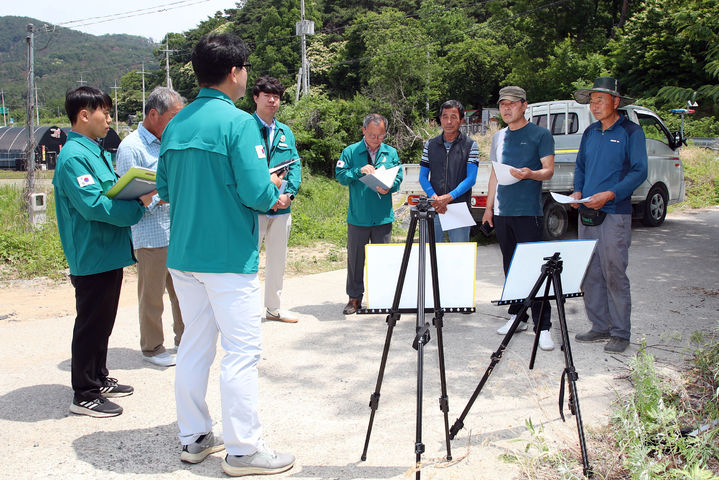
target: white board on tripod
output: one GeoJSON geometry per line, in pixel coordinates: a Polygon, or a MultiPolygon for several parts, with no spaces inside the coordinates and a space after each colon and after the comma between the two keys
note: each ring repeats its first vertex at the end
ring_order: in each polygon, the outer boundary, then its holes
{"type": "MultiPolygon", "coordinates": [[[[576,240],[541,242],[521,243],[517,244],[504,285],[501,301],[519,300],[527,298],[541,274],[541,268],[547,261],[544,257],[551,257],[554,253],[559,252],[562,263],[561,281],[563,294],[567,295],[581,292],[581,285],[597,241],[596,239],[589,240],[576,240]]],[[[536,296],[543,296],[546,283],[543,284],[536,296]]],[[[555,295],[550,286],[549,296],[555,295]]]]}
{"type": "MultiPolygon", "coordinates": [[[[440,300],[442,308],[473,308],[475,297],[476,261],[477,248],[476,243],[436,243],[440,300]]],[[[367,309],[391,308],[393,302],[405,245],[401,244],[367,244],[365,252],[365,280],[367,309]]],[[[399,308],[417,308],[418,274],[418,265],[419,249],[418,244],[413,244],[411,251],[399,306],[399,308]]],[[[429,246],[427,244],[425,262],[425,307],[434,307],[431,274],[429,246]]]]}

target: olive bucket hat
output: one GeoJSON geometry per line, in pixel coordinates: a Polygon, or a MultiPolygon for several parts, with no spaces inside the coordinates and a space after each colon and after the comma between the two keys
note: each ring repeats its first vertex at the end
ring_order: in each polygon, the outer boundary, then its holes
{"type": "Polygon", "coordinates": [[[577,102],[581,104],[586,104],[590,103],[590,95],[594,92],[607,93],[620,99],[619,108],[634,103],[635,99],[623,96],[619,92],[619,81],[612,77],[600,77],[595,79],[593,88],[589,89],[580,89],[574,92],[574,96],[577,102]]]}

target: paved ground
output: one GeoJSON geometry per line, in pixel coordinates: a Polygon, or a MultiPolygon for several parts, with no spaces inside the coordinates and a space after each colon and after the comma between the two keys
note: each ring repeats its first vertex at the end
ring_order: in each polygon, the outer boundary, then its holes
{"type": "MultiPolygon", "coordinates": [[[[374,389],[387,325],[381,315],[343,317],[340,312],[346,300],[344,293],[345,270],[289,279],[286,283],[285,304],[303,316],[299,324],[263,323],[264,351],[261,362],[261,413],[268,445],[297,455],[297,466],[279,477],[307,480],[390,480],[413,478],[416,394],[416,352],[411,348],[415,319],[405,314],[396,328],[366,462],[360,461],[369,415],[368,400],[374,389]]],[[[135,395],[117,400],[126,410],[121,417],[97,420],[68,414],[71,393],[69,375],[72,316],[14,321],[15,316],[2,314],[13,305],[0,305],[0,446],[4,451],[1,476],[8,478],[222,478],[220,453],[192,467],[180,462],[173,393],[174,370],[150,367],[140,360],[136,305],[122,306],[111,341],[108,363],[114,376],[135,386],[135,395]]],[[[633,297],[633,345],[625,355],[605,355],[600,344],[572,344],[585,427],[606,424],[613,400],[630,388],[626,379],[628,361],[642,340],[665,368],[678,370],[687,357],[691,333],[715,329],[719,310],[719,234],[719,208],[668,216],[665,225],[654,230],[635,225],[629,272],[633,297]]],[[[527,368],[533,334],[517,334],[464,422],[466,426],[451,444],[454,461],[446,463],[442,416],[437,405],[439,381],[435,335],[425,351],[423,441],[426,445],[422,479],[511,479],[519,477],[517,465],[501,461],[503,452],[523,450],[528,436],[525,419],[543,425],[551,448],[568,447],[578,452],[574,417],[562,424],[557,409],[558,385],[564,362],[561,350],[539,353],[535,370],[527,368]]],[[[496,245],[478,248],[476,315],[447,315],[444,333],[451,425],[459,415],[502,339],[494,332],[507,317],[489,301],[499,297],[502,282],[500,253],[496,245]]],[[[566,302],[570,335],[588,328],[581,298],[566,302]]],[[[219,419],[218,354],[208,392],[210,411],[219,419]]],[[[553,328],[556,343],[559,329],[553,328]]]]}

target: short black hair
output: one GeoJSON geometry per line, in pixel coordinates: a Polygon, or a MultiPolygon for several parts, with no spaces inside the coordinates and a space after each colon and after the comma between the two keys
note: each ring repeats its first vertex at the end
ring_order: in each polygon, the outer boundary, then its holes
{"type": "Polygon", "coordinates": [[[277,78],[265,75],[263,75],[257,79],[254,85],[253,90],[253,96],[258,96],[261,92],[279,95],[280,97],[285,93],[285,89],[281,83],[277,78]]]}
{"type": "Polygon", "coordinates": [[[249,50],[245,42],[233,34],[228,33],[222,34],[210,34],[203,36],[193,50],[191,57],[192,64],[198,83],[202,87],[213,86],[221,84],[234,67],[240,68],[244,66],[249,55],[249,50]]]}
{"type": "Polygon", "coordinates": [[[72,125],[76,123],[78,114],[83,109],[88,109],[93,111],[99,108],[111,108],[113,104],[112,100],[108,94],[97,88],[83,85],[69,90],[66,92],[65,110],[72,125]]]}
{"type": "Polygon", "coordinates": [[[445,109],[449,109],[456,108],[459,113],[460,119],[464,118],[465,111],[462,103],[456,100],[448,100],[443,103],[440,107],[438,117],[440,117],[445,109]]]}

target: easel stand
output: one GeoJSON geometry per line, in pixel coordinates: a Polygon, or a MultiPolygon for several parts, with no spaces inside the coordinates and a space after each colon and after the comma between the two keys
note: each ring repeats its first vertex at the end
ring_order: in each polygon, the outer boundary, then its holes
{"type": "MultiPolygon", "coordinates": [[[[523,304],[512,325],[502,341],[497,351],[492,354],[491,362],[463,411],[450,430],[450,438],[453,439],[464,426],[463,422],[472,406],[503,354],[523,317],[531,306],[533,301],[545,299],[550,300],[554,298],[557,304],[557,315],[559,319],[562,341],[562,350],[564,354],[565,366],[561,379],[559,398],[559,410],[561,418],[565,421],[563,409],[565,380],[569,381],[569,392],[568,405],[571,413],[575,415],[583,464],[583,472],[586,477],[591,478],[593,473],[589,464],[576,384],[578,377],[573,363],[564,307],[565,298],[562,292],[561,275],[563,264],[558,251],[551,257],[544,257],[545,263],[541,268],[541,273],[527,298],[523,300],[523,304]],[[537,298],[537,293],[545,282],[544,296],[537,298]],[[549,296],[550,284],[554,292],[554,297],[549,296]]],[[[539,337],[538,326],[535,326],[535,335],[529,367],[533,370],[539,337]]],[[[540,319],[544,306],[544,302],[540,311],[540,319]]],[[[505,301],[498,304],[514,303],[505,301]]]]}
{"type": "Polygon", "coordinates": [[[371,412],[361,459],[365,462],[375,414],[379,404],[380,392],[386,365],[393,330],[401,314],[399,306],[416,229],[419,221],[418,282],[416,335],[413,342],[413,348],[417,350],[417,395],[415,452],[416,456],[416,480],[420,479],[421,456],[425,449],[422,439],[423,351],[423,346],[430,341],[430,325],[425,322],[425,268],[427,239],[429,236],[429,249],[434,306],[433,310],[434,314],[433,323],[436,328],[441,388],[441,396],[439,400],[440,409],[444,415],[445,438],[447,449],[447,460],[451,460],[448,414],[448,400],[446,382],[442,331],[443,321],[443,310],[440,306],[440,297],[438,277],[436,246],[434,239],[434,220],[435,211],[430,205],[426,197],[422,197],[418,205],[411,209],[411,220],[405,246],[396,289],[391,310],[386,320],[388,327],[375,390],[370,399],[371,412]]]}

